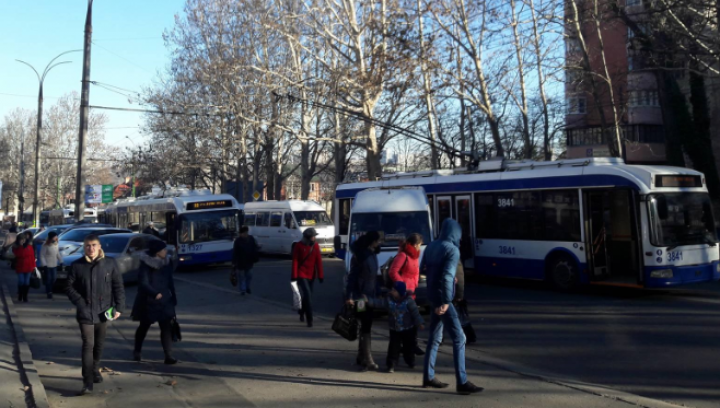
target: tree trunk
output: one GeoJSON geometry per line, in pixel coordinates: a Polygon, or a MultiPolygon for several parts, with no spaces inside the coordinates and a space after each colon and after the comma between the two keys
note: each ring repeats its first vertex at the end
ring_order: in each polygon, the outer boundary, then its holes
{"type": "Polygon", "coordinates": [[[440,168],[439,163],[438,151],[436,137],[436,125],[434,113],[434,102],[432,98],[432,92],[431,79],[427,64],[427,60],[425,54],[425,49],[424,26],[422,16],[424,14],[421,9],[421,0],[417,0],[416,4],[417,8],[418,26],[418,36],[420,43],[419,45],[420,49],[419,62],[423,77],[423,86],[425,103],[431,151],[431,168],[440,168]]]}
{"type": "Polygon", "coordinates": [[[707,181],[707,187],[711,196],[716,199],[720,198],[720,177],[718,176],[717,167],[714,157],[710,135],[710,121],[708,103],[705,85],[705,78],[701,75],[697,73],[698,66],[691,67],[697,63],[691,63],[690,78],[690,99],[693,109],[693,131],[690,138],[686,139],[687,151],[693,163],[695,169],[704,173],[707,181]]]}

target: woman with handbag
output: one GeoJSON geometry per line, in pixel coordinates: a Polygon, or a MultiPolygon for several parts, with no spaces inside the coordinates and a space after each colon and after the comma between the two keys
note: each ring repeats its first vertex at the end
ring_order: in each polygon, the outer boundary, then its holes
{"type": "Polygon", "coordinates": [[[13,253],[15,256],[15,269],[17,274],[18,286],[18,302],[28,302],[28,294],[30,287],[30,281],[32,276],[35,272],[36,264],[34,251],[31,242],[28,238],[27,234],[23,233],[18,235],[17,240],[13,249],[13,253]]]}
{"type": "Polygon", "coordinates": [[[301,301],[302,307],[299,312],[301,322],[306,320],[308,327],[313,327],[312,295],[315,277],[322,284],[324,280],[323,266],[320,246],[316,241],[317,231],[313,228],[308,228],[303,231],[303,238],[293,246],[292,259],[292,269],[291,282],[297,282],[301,295],[301,301]]]}
{"type": "Polygon", "coordinates": [[[351,307],[356,306],[357,317],[360,322],[360,335],[358,353],[356,363],[361,366],[362,371],[377,370],[378,366],[374,361],[372,356],[371,333],[373,317],[373,309],[364,301],[359,299],[375,299],[378,295],[378,285],[377,278],[379,267],[377,256],[382,239],[380,233],[376,231],[369,231],[351,245],[352,255],[346,290],[346,304],[351,307]]]}
{"type": "MultiPolygon", "coordinates": [[[[415,291],[418,286],[420,273],[419,268],[420,249],[423,243],[423,236],[418,233],[412,233],[407,238],[405,242],[400,245],[398,254],[395,257],[389,269],[388,275],[393,284],[397,282],[401,282],[405,283],[408,294],[415,300],[415,291]]],[[[418,344],[416,331],[414,354],[419,356],[425,354],[418,344]]]]}
{"type": "Polygon", "coordinates": [[[149,242],[147,253],[142,255],[138,281],[138,291],[131,314],[133,320],[141,322],[135,334],[135,344],[133,356],[134,360],[138,362],[142,360],[141,353],[143,342],[151,325],[158,321],[161,333],[161,342],[165,356],[164,364],[176,364],[177,360],[172,355],[173,320],[176,315],[175,310],[177,300],[173,277],[173,273],[176,267],[175,259],[167,255],[166,243],[158,240],[153,240],[149,242]]]}
{"type": "Polygon", "coordinates": [[[50,299],[54,298],[52,290],[56,280],[58,266],[62,266],[63,259],[59,252],[58,243],[58,234],[54,231],[50,231],[46,241],[42,246],[40,252],[40,257],[41,263],[45,268],[45,282],[47,298],[50,299]]]}

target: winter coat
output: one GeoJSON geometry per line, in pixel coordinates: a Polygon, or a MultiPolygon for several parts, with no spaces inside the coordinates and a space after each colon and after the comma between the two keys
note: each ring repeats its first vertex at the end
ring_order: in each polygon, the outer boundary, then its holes
{"type": "Polygon", "coordinates": [[[116,311],[122,313],[125,308],[125,295],[123,279],[114,259],[105,257],[103,250],[94,261],[85,256],[72,263],[67,279],[66,293],[71,301],[77,308],[76,318],[80,324],[94,324],[106,321],[104,314],[110,307],[114,307],[116,311]]]}
{"type": "Polygon", "coordinates": [[[15,267],[16,273],[26,273],[33,272],[36,266],[34,250],[31,244],[26,244],[24,245],[15,245],[12,250],[15,257],[15,267]]]}
{"type": "Polygon", "coordinates": [[[389,269],[388,274],[393,283],[400,281],[404,282],[408,292],[415,292],[419,282],[419,262],[420,252],[413,245],[406,243],[401,250],[395,257],[389,269]]]}
{"type": "Polygon", "coordinates": [[[177,300],[173,276],[176,265],[175,259],[169,256],[163,259],[142,254],[138,280],[138,292],[134,302],[131,314],[133,320],[145,322],[152,324],[158,321],[164,321],[172,319],[176,315],[175,308],[177,304],[177,300]],[[162,294],[162,299],[156,300],[157,294],[162,294]]]}
{"type": "Polygon", "coordinates": [[[44,243],[41,248],[40,253],[40,261],[43,266],[50,268],[56,268],[58,265],[63,263],[63,259],[59,252],[59,245],[55,243],[44,243]]]}
{"type": "Polygon", "coordinates": [[[385,298],[372,299],[368,299],[368,304],[374,308],[382,308],[387,310],[389,319],[389,329],[392,331],[405,331],[424,324],[424,321],[417,305],[413,299],[409,294],[397,300],[390,292],[385,298]]]}
{"type": "Polygon", "coordinates": [[[160,234],[158,230],[149,226],[144,229],[143,229],[142,233],[145,234],[152,235],[158,237],[160,236],[160,234]]]}
{"type": "Polygon", "coordinates": [[[233,245],[233,254],[232,263],[235,269],[242,270],[248,270],[252,268],[259,258],[259,248],[257,242],[253,236],[248,235],[248,238],[237,237],[233,245]]]}
{"type": "Polygon", "coordinates": [[[460,259],[459,245],[462,232],[459,224],[454,219],[446,219],[443,223],[439,238],[431,243],[426,247],[421,268],[426,268],[428,299],[433,308],[452,303],[454,292],[456,270],[460,259]]]}
{"type": "Polygon", "coordinates": [[[351,246],[353,253],[350,264],[350,269],[347,280],[346,295],[346,299],[359,299],[364,296],[369,299],[377,297],[378,289],[378,282],[377,275],[379,268],[377,256],[372,250],[365,248],[357,248],[357,242],[351,246]]]}
{"type": "Polygon", "coordinates": [[[292,273],[291,280],[302,279],[314,280],[315,278],[324,279],[324,275],[323,268],[321,250],[318,243],[304,239],[294,244],[292,256],[292,273]]]}

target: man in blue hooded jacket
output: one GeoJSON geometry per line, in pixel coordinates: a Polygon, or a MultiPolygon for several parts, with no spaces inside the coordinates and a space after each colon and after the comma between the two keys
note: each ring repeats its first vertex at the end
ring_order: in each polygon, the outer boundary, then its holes
{"type": "Polygon", "coordinates": [[[462,232],[460,225],[454,219],[447,219],[443,222],[440,237],[427,246],[424,253],[421,270],[426,269],[428,297],[434,310],[431,314],[429,331],[430,335],[424,362],[423,388],[445,388],[449,385],[441,382],[435,377],[435,366],[438,349],[442,340],[444,326],[447,325],[453,344],[453,354],[456,377],[457,393],[465,395],[481,392],[483,388],[476,386],[467,380],[467,376],[465,368],[465,349],[466,339],[456,310],[452,304],[454,294],[456,269],[460,258],[460,253],[459,249],[462,232]]]}

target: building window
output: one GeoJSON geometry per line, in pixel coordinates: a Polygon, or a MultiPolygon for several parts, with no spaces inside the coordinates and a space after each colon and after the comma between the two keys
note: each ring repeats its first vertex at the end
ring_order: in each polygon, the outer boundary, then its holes
{"type": "Polygon", "coordinates": [[[587,112],[586,101],[586,97],[571,97],[567,99],[567,114],[586,114],[587,112]]]}
{"type": "Polygon", "coordinates": [[[632,107],[659,107],[658,91],[630,91],[629,94],[628,105],[632,107]]]}
{"type": "Polygon", "coordinates": [[[565,71],[566,79],[566,83],[575,85],[581,82],[582,74],[582,70],[576,69],[566,69],[565,71]]]}
{"type": "Polygon", "coordinates": [[[573,54],[582,52],[582,47],[579,39],[577,38],[567,38],[566,43],[566,50],[568,54],[573,54]]]}

